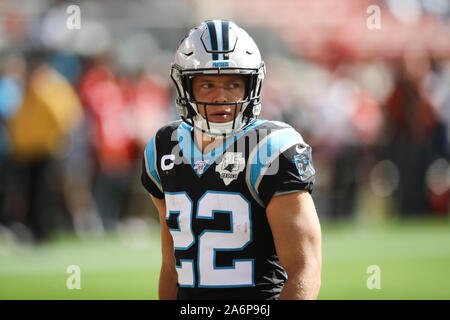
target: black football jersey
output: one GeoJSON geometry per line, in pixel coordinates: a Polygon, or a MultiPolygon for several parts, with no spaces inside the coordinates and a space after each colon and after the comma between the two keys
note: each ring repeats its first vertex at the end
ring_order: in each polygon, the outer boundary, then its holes
{"type": "Polygon", "coordinates": [[[160,129],[149,142],[144,153],[142,176],[142,184],[155,198],[166,199],[166,221],[173,239],[178,281],[178,299],[277,299],[288,276],[277,258],[273,237],[266,216],[265,208],[273,196],[303,190],[312,191],[315,175],[311,157],[311,149],[298,132],[285,123],[272,121],[254,120],[238,133],[224,141],[222,145],[208,153],[202,153],[195,144],[193,128],[182,121],[173,122],[160,129]]]}

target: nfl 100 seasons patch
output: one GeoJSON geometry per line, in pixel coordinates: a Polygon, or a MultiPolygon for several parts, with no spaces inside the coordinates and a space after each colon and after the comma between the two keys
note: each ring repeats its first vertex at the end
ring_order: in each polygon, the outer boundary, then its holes
{"type": "Polygon", "coordinates": [[[194,164],[194,169],[198,175],[202,175],[204,171],[204,170],[209,163],[211,161],[207,160],[196,160],[194,164]]]}

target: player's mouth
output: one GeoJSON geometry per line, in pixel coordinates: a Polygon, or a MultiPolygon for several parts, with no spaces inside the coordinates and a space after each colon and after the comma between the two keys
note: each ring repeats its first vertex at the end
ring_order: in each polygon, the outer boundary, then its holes
{"type": "Polygon", "coordinates": [[[212,122],[225,122],[232,121],[233,119],[233,112],[230,108],[229,110],[222,110],[208,111],[208,120],[212,122]]]}

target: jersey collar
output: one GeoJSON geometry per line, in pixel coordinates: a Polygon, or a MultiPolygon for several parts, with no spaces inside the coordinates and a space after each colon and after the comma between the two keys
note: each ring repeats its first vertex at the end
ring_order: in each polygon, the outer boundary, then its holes
{"type": "Polygon", "coordinates": [[[250,130],[268,121],[266,120],[256,120],[234,135],[226,139],[223,144],[216,147],[216,148],[205,154],[199,150],[192,137],[192,133],[193,127],[183,122],[180,123],[177,130],[177,135],[178,143],[181,149],[183,156],[185,162],[190,164],[197,176],[201,177],[216,160],[232,145],[250,130]]]}

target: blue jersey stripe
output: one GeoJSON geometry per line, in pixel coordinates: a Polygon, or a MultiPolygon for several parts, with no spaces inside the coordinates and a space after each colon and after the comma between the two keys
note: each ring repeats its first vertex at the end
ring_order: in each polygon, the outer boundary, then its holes
{"type": "MultiPolygon", "coordinates": [[[[247,174],[247,182],[253,195],[258,198],[254,198],[261,204],[258,193],[258,187],[261,174],[267,170],[268,165],[273,164],[273,160],[288,147],[289,147],[297,143],[303,143],[303,139],[299,133],[292,128],[287,128],[276,131],[269,135],[267,139],[261,143],[253,150],[248,162],[247,170],[251,170],[247,174]]],[[[272,170],[277,170],[277,167],[273,167],[272,170]]]]}
{"type": "Polygon", "coordinates": [[[152,138],[147,145],[145,151],[145,158],[147,167],[146,169],[148,174],[152,181],[156,184],[158,188],[162,191],[161,181],[160,180],[155,161],[156,157],[155,143],[155,139],[153,136],[152,138]]]}
{"type": "Polygon", "coordinates": [[[192,127],[185,123],[181,123],[177,130],[178,143],[179,143],[183,156],[192,167],[198,176],[200,177],[217,159],[219,157],[235,142],[246,133],[250,130],[266,122],[268,120],[257,120],[237,133],[232,137],[228,138],[223,144],[214,149],[210,152],[206,154],[199,150],[199,149],[192,138],[192,127]],[[201,174],[195,170],[195,165],[197,161],[201,161],[206,162],[201,174]]]}

